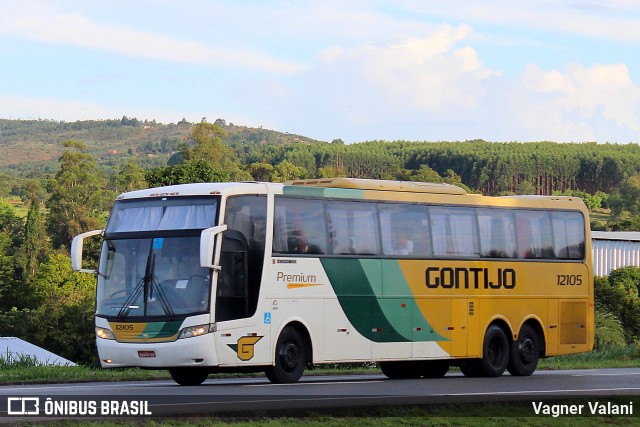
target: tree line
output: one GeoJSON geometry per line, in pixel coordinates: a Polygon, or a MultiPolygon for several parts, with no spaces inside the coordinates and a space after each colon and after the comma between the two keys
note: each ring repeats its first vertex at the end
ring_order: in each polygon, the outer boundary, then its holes
{"type": "MultiPolygon", "coordinates": [[[[242,169],[251,174],[253,179],[278,180],[284,175],[305,178],[332,176],[355,176],[364,178],[414,180],[435,179],[455,181],[474,191],[489,195],[512,194],[550,194],[554,192],[577,191],[594,194],[598,191],[608,193],[621,186],[625,180],[640,173],[640,148],[639,144],[555,143],[551,142],[501,143],[478,140],[451,142],[369,141],[345,145],[340,139],[324,142],[298,135],[235,125],[220,118],[211,124],[204,121],[195,125],[184,120],[168,125],[124,116],[120,119],[68,123],[42,120],[22,121],[0,119],[0,145],[14,146],[31,142],[50,145],[57,140],[82,140],[101,167],[110,171],[133,158],[145,170],[174,163],[176,154],[184,153],[184,145],[196,146],[196,141],[192,137],[193,129],[205,124],[217,127],[221,144],[231,148],[242,169]]],[[[24,176],[55,173],[57,166],[53,161],[36,164],[25,162],[2,169],[11,176],[24,176]]]]}

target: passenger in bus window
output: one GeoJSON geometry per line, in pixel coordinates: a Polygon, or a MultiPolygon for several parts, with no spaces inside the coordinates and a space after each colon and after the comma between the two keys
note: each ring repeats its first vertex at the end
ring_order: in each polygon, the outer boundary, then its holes
{"type": "Polygon", "coordinates": [[[322,252],[319,246],[309,243],[308,239],[304,237],[303,233],[299,230],[295,230],[292,234],[288,239],[288,253],[309,254],[321,254],[322,252]]]}
{"type": "Polygon", "coordinates": [[[399,233],[394,240],[394,247],[396,255],[409,255],[413,253],[414,245],[413,241],[409,239],[405,233],[399,233]]]}

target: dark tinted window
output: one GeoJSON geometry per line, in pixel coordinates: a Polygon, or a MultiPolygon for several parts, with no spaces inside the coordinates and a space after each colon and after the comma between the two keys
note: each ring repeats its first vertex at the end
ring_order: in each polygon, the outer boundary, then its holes
{"type": "Polygon", "coordinates": [[[469,257],[478,256],[479,250],[476,215],[474,208],[452,207],[430,207],[429,211],[430,215],[434,254],[441,256],[460,256],[469,257]]]}
{"type": "Polygon", "coordinates": [[[378,204],[383,255],[403,257],[426,257],[432,254],[428,210],[427,206],[394,204],[378,204]]]}
{"type": "Polygon", "coordinates": [[[369,203],[355,202],[332,201],[327,203],[327,216],[331,253],[338,254],[375,255],[380,254],[379,241],[379,228],[377,218],[377,210],[374,204],[369,203]]]}
{"type": "Polygon", "coordinates": [[[481,252],[480,253],[482,257],[495,258],[513,258],[517,255],[516,251],[515,230],[513,216],[511,210],[495,209],[477,209],[479,227],[481,252]]]}
{"type": "Polygon", "coordinates": [[[555,254],[556,258],[561,259],[584,259],[585,239],[584,221],[581,214],[577,212],[554,212],[551,214],[553,227],[553,235],[555,254]]]}
{"type": "Polygon", "coordinates": [[[541,211],[515,210],[515,222],[517,235],[518,253],[519,258],[532,259],[551,259],[555,258],[551,231],[551,222],[549,212],[541,211]]]}
{"type": "Polygon", "coordinates": [[[327,230],[325,220],[324,205],[323,201],[291,198],[277,198],[275,210],[274,231],[273,249],[274,253],[293,254],[327,254],[327,230]]]}

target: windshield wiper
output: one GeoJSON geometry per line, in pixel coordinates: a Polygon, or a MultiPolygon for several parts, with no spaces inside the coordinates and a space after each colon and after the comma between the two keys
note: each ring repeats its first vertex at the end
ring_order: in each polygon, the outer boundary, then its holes
{"type": "Polygon", "coordinates": [[[128,315],[131,310],[140,306],[131,305],[140,298],[140,297],[144,292],[143,303],[145,306],[144,311],[146,316],[146,305],[148,298],[148,284],[152,279],[153,271],[154,273],[155,256],[151,247],[148,257],[145,274],[136,285],[132,293],[127,297],[116,318],[120,319],[128,315]]]}
{"type": "Polygon", "coordinates": [[[127,316],[132,309],[139,307],[132,304],[142,296],[142,300],[144,305],[144,315],[147,316],[148,304],[151,302],[155,292],[159,301],[163,311],[167,315],[172,319],[175,319],[175,314],[163,289],[160,285],[155,275],[155,260],[156,256],[151,249],[147,262],[145,275],[136,285],[133,291],[126,300],[116,316],[117,320],[127,316]]]}
{"type": "Polygon", "coordinates": [[[158,298],[164,311],[171,319],[175,319],[175,314],[168,300],[164,291],[160,285],[158,281],[154,276],[150,284],[150,295],[152,295],[154,288],[158,295],[158,298]]]}
{"type": "Polygon", "coordinates": [[[144,287],[145,278],[143,276],[136,285],[133,291],[125,301],[118,313],[116,317],[118,320],[128,315],[131,309],[139,307],[132,305],[141,295],[143,291],[144,287]]]}

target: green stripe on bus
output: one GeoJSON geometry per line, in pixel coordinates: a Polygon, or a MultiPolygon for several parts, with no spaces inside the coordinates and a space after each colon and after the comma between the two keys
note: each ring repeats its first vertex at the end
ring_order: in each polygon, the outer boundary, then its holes
{"type": "Polygon", "coordinates": [[[139,338],[146,335],[146,337],[153,338],[165,338],[173,336],[177,334],[183,322],[181,319],[180,321],[162,322],[148,322],[142,334],[139,338]]]}
{"type": "Polygon", "coordinates": [[[283,186],[283,194],[289,196],[316,197],[337,198],[360,199],[364,199],[364,191],[357,189],[329,188],[314,187],[294,186],[283,186]]]}
{"type": "Polygon", "coordinates": [[[400,268],[395,260],[370,260],[322,258],[321,261],[346,316],[360,334],[375,342],[397,342],[445,340],[434,331],[422,315],[412,295],[400,268]],[[385,297],[385,294],[405,296],[385,297]]]}
{"type": "Polygon", "coordinates": [[[388,319],[398,319],[397,321],[391,320],[391,323],[396,327],[401,329],[404,334],[408,334],[412,337],[412,341],[444,341],[448,340],[434,330],[422,313],[410,288],[403,272],[397,260],[388,260],[380,260],[383,280],[382,300],[387,301],[386,305],[389,309],[384,311],[388,319]],[[394,297],[386,297],[386,295],[393,295],[394,297]]]}
{"type": "Polygon", "coordinates": [[[365,270],[365,265],[370,277],[380,276],[380,260],[337,259],[331,258],[322,258],[321,261],[328,276],[342,308],[351,323],[361,335],[375,342],[408,342],[409,338],[401,335],[392,327],[380,306],[376,294],[365,270]]]}

